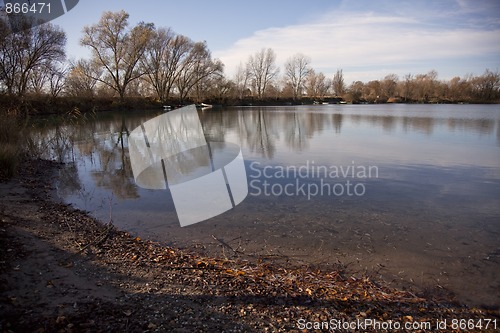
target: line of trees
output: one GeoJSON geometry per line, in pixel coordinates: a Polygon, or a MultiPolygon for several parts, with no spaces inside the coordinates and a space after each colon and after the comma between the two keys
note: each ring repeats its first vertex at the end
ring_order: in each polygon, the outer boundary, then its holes
{"type": "Polygon", "coordinates": [[[174,91],[182,101],[199,92],[207,81],[223,76],[223,65],[219,60],[213,59],[206,43],[202,42],[195,42],[185,36],[177,34],[169,28],[156,28],[153,24],[141,22],[131,28],[128,21],[129,15],[123,11],[118,12],[105,12],[98,23],[84,28],[81,44],[91,49],[92,53],[91,60],[81,60],[70,70],[68,86],[70,90],[78,92],[82,85],[86,92],[91,95],[95,92],[96,86],[100,86],[105,94],[117,94],[121,100],[126,96],[149,96],[154,95],[159,101],[167,101],[174,91]]]}
{"type": "Polygon", "coordinates": [[[282,76],[273,48],[264,48],[249,56],[246,62],[241,63],[232,79],[224,76],[224,65],[219,59],[213,59],[206,42],[196,42],[187,37],[176,33],[168,27],[157,27],[151,23],[141,22],[134,26],[129,24],[129,16],[125,11],[115,12],[105,12],[97,23],[84,28],[80,44],[91,50],[91,58],[67,62],[65,56],[66,35],[60,28],[49,23],[12,33],[5,21],[0,20],[0,91],[7,95],[46,94],[55,97],[62,95],[84,97],[114,97],[123,100],[127,97],[148,97],[163,103],[172,99],[180,100],[230,102],[277,99],[319,101],[335,98],[355,103],[408,102],[430,103],[435,102],[500,102],[500,73],[487,70],[480,76],[456,77],[447,81],[439,80],[437,71],[431,71],[425,74],[408,74],[401,78],[392,73],[382,79],[366,82],[356,81],[347,85],[341,68],[331,78],[311,68],[311,58],[299,52],[286,60],[282,76]]]}
{"type": "Polygon", "coordinates": [[[348,100],[374,103],[381,102],[408,102],[427,103],[446,102],[450,103],[467,102],[496,102],[500,101],[500,74],[487,69],[482,75],[476,76],[469,74],[462,78],[457,76],[448,81],[438,80],[438,73],[433,70],[425,74],[407,74],[401,80],[397,75],[393,74],[387,75],[383,80],[376,80],[365,83],[358,81],[352,83],[347,89],[343,97],[348,100]]]}

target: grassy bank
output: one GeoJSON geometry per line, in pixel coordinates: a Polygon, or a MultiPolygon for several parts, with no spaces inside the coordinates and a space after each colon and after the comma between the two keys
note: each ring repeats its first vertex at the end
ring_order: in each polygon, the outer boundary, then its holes
{"type": "Polygon", "coordinates": [[[60,97],[54,98],[47,95],[29,95],[22,97],[4,95],[0,94],[0,112],[5,112],[9,110],[15,110],[17,114],[25,116],[29,115],[66,114],[71,110],[76,109],[83,113],[116,110],[142,109],[161,108],[162,104],[151,99],[139,97],[132,97],[121,100],[117,98],[107,97],[60,97]]]}

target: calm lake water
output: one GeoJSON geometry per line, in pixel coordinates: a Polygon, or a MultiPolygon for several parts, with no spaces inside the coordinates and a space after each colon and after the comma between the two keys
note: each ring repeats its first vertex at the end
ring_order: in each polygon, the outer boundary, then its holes
{"type": "Polygon", "coordinates": [[[243,254],[271,261],[332,266],[343,263],[350,272],[381,277],[397,286],[433,290],[446,290],[470,305],[500,306],[500,141],[500,105],[320,105],[316,106],[210,109],[198,112],[206,140],[239,144],[244,158],[250,193],[241,204],[223,214],[191,226],[181,228],[169,190],[146,190],[135,185],[128,150],[128,132],[162,112],[102,113],[77,124],[42,128],[38,138],[52,154],[71,162],[61,172],[57,193],[66,201],[107,222],[111,213],[114,224],[139,236],[182,247],[193,248],[211,255],[234,257],[234,252],[222,242],[243,254]]]}

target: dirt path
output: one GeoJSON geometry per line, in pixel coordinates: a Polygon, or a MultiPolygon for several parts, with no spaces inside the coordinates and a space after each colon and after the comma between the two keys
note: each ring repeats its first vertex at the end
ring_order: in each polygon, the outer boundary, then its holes
{"type": "MultiPolygon", "coordinates": [[[[386,287],[383,282],[351,277],[345,271],[322,272],[306,267],[277,267],[256,260],[236,261],[208,258],[132,237],[128,234],[117,230],[110,224],[102,224],[82,212],[51,200],[51,178],[57,165],[46,160],[26,163],[20,176],[12,181],[0,183],[0,328],[1,332],[115,332],[154,332],[300,332],[316,322],[330,325],[368,319],[382,323],[429,323],[434,330],[437,319],[447,319],[446,331],[451,330],[452,319],[496,319],[499,326],[498,312],[466,308],[448,299],[429,298],[386,287]]],[[[373,326],[360,326],[359,331],[375,331],[373,326]]]]}

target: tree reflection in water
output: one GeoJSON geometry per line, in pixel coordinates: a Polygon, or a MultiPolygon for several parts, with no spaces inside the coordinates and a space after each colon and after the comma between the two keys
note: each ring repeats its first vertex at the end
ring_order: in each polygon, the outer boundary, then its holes
{"type": "Polygon", "coordinates": [[[125,119],[125,115],[122,115],[119,130],[114,132],[110,131],[104,135],[107,137],[103,140],[98,140],[94,148],[94,152],[97,156],[100,162],[100,166],[97,170],[93,170],[91,175],[97,186],[112,190],[113,195],[121,199],[132,198],[138,198],[137,186],[134,181],[128,152],[127,139],[130,134],[125,119]]]}

